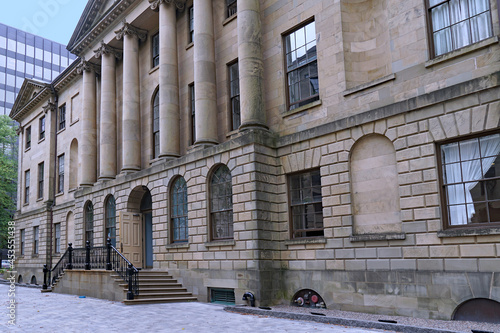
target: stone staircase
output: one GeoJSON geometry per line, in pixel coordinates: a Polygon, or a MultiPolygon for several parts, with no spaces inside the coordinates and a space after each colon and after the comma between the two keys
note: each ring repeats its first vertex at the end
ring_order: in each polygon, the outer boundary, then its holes
{"type": "MultiPolygon", "coordinates": [[[[128,305],[139,304],[163,303],[174,302],[178,302],[197,301],[197,297],[194,296],[183,287],[181,283],[180,283],[166,272],[152,271],[145,271],[141,270],[139,273],[139,295],[135,295],[133,300],[124,300],[123,302],[128,305]]],[[[124,288],[125,294],[128,290],[128,285],[117,275],[114,277],[121,280],[120,286],[124,288]]]]}

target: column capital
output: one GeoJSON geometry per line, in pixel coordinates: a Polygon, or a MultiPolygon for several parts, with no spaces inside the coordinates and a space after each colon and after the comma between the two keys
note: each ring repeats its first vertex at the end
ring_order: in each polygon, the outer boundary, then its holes
{"type": "Polygon", "coordinates": [[[18,135],[18,136],[23,133],[24,129],[23,127],[19,125],[19,126],[16,130],[16,135],[18,135]]]}
{"type": "Polygon", "coordinates": [[[181,11],[184,10],[186,2],[186,0],[148,0],[150,4],[150,8],[154,11],[158,11],[159,10],[159,6],[163,3],[168,4],[174,4],[177,9],[177,10],[181,11]]]}
{"type": "Polygon", "coordinates": [[[98,72],[98,70],[97,65],[85,60],[86,59],[82,58],[80,64],[78,64],[76,69],[78,74],[83,74],[83,72],[87,71],[91,71],[98,72]]]}
{"type": "Polygon", "coordinates": [[[122,57],[122,52],[119,50],[110,46],[102,41],[100,47],[95,50],[94,51],[96,57],[99,58],[103,55],[105,55],[109,54],[114,55],[117,59],[121,59],[122,57]]]}
{"type": "Polygon", "coordinates": [[[42,109],[45,114],[49,112],[47,111],[55,111],[56,109],[56,104],[50,101],[48,101],[47,105],[43,106],[42,105],[42,109]]]}
{"type": "Polygon", "coordinates": [[[133,26],[125,21],[123,21],[123,27],[118,30],[115,31],[117,40],[123,39],[122,38],[126,35],[133,35],[137,37],[140,41],[145,41],[147,36],[147,31],[133,26]]]}

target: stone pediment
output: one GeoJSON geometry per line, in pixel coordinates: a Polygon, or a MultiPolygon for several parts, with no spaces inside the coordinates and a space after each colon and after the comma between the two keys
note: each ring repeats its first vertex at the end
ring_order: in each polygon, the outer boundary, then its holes
{"type": "Polygon", "coordinates": [[[67,49],[74,54],[79,56],[83,49],[87,46],[106,28],[115,21],[115,19],[133,3],[139,0],[89,0],[81,16],[79,21],[67,46],[67,49]]]}
{"type": "Polygon", "coordinates": [[[35,99],[42,99],[44,94],[41,94],[41,92],[48,84],[44,82],[31,79],[25,79],[22,85],[19,93],[12,108],[11,112],[9,116],[13,119],[17,120],[18,113],[17,111],[21,109],[25,106],[31,101],[35,99]]]}

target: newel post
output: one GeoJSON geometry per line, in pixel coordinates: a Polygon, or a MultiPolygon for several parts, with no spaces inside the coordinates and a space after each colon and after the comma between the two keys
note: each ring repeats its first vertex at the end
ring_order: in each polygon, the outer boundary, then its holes
{"type": "Polygon", "coordinates": [[[86,257],[85,266],[85,270],[89,270],[91,269],[90,260],[90,241],[87,240],[86,243],[86,257]]]}
{"type": "Polygon", "coordinates": [[[107,238],[107,251],[106,266],[106,270],[112,270],[111,257],[111,239],[109,238],[107,238]]]}
{"type": "Polygon", "coordinates": [[[42,288],[43,290],[47,290],[48,286],[47,285],[47,274],[49,270],[47,267],[47,264],[44,264],[43,269],[44,279],[42,288]]]}
{"type": "Polygon", "coordinates": [[[72,243],[69,243],[68,250],[68,255],[69,255],[68,259],[68,263],[66,267],[66,269],[67,269],[71,270],[73,267],[72,263],[73,251],[72,243]]]}

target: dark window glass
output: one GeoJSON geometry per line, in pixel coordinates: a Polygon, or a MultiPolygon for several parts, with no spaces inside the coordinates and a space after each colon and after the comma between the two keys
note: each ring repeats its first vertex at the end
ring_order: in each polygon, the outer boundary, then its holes
{"type": "Polygon", "coordinates": [[[93,246],[93,236],[94,228],[93,224],[94,214],[93,206],[92,202],[89,201],[85,206],[84,214],[85,220],[85,242],[89,241],[91,246],[93,246]]]}
{"type": "Polygon", "coordinates": [[[38,165],[38,199],[39,199],[43,198],[44,182],[44,162],[43,162],[38,165]]]}
{"type": "Polygon", "coordinates": [[[192,5],[189,9],[188,14],[189,12],[189,38],[188,42],[190,43],[194,42],[194,8],[192,5]]]}
{"type": "Polygon", "coordinates": [[[159,65],[159,34],[155,34],[152,38],[152,66],[155,67],[159,65]]]}
{"type": "Polygon", "coordinates": [[[323,225],[323,213],[321,189],[321,178],[319,170],[313,170],[289,176],[289,191],[291,208],[292,230],[292,237],[296,238],[320,236],[324,236],[323,225]]]}
{"type": "Polygon", "coordinates": [[[64,190],[64,154],[58,157],[58,193],[62,193],[64,190]]]}
{"type": "Polygon", "coordinates": [[[59,109],[59,130],[61,130],[65,128],[66,118],[66,106],[64,103],[59,109]]]}
{"type": "Polygon", "coordinates": [[[29,203],[30,187],[30,170],[26,170],[28,171],[25,171],[25,199],[24,197],[25,204],[27,204],[29,203]]]}
{"type": "Polygon", "coordinates": [[[25,229],[21,229],[20,232],[20,254],[23,255],[25,254],[25,229]]]}
{"type": "Polygon", "coordinates": [[[212,227],[212,239],[233,239],[233,214],[232,191],[232,185],[231,174],[226,165],[220,165],[212,175],[210,185],[210,208],[212,227]]]}
{"type": "Polygon", "coordinates": [[[175,181],[172,186],[171,195],[171,217],[172,235],[171,233],[173,243],[180,242],[188,242],[188,215],[187,192],[187,185],[183,177],[178,177],[175,181]]]}
{"type": "Polygon", "coordinates": [[[26,149],[30,148],[31,146],[31,126],[30,126],[26,128],[26,149]]]}
{"type": "Polygon", "coordinates": [[[489,0],[428,0],[428,18],[432,33],[432,40],[434,52],[434,57],[466,46],[480,41],[492,36],[493,33],[492,28],[490,8],[489,0]]]}
{"type": "Polygon", "coordinates": [[[285,36],[286,64],[289,110],[291,110],[310,103],[319,99],[319,87],[318,78],[317,59],[316,40],[315,23],[312,22],[304,26],[285,36]]]}
{"type": "Polygon", "coordinates": [[[39,120],[39,140],[44,139],[45,137],[45,116],[42,116],[39,120]]]}
{"type": "Polygon", "coordinates": [[[33,228],[33,254],[38,254],[39,252],[39,227],[37,226],[33,228]]]}
{"type": "Polygon", "coordinates": [[[228,70],[229,70],[230,94],[230,102],[232,125],[232,130],[237,130],[241,124],[240,111],[240,100],[239,81],[239,77],[238,62],[237,62],[229,66],[228,70]]]}
{"type": "Polygon", "coordinates": [[[54,225],[54,229],[55,236],[54,247],[55,253],[60,253],[61,251],[61,224],[59,223],[55,224],[54,225]]]}
{"type": "Polygon", "coordinates": [[[454,227],[467,226],[486,226],[496,223],[500,223],[500,187],[496,187],[500,180],[500,134],[489,135],[440,145],[442,180],[442,191],[446,206],[445,211],[447,226],[454,227]]]}
{"type": "Polygon", "coordinates": [[[106,203],[105,221],[106,225],[106,238],[108,238],[111,240],[111,244],[115,247],[116,247],[116,205],[115,200],[113,196],[109,196],[109,197],[106,203]]]}
{"type": "Polygon", "coordinates": [[[189,85],[189,96],[190,100],[191,116],[191,142],[193,145],[196,141],[196,132],[195,111],[195,90],[194,83],[189,85]]]}
{"type": "Polygon", "coordinates": [[[157,91],[154,97],[153,104],[153,158],[157,158],[159,156],[160,150],[160,135],[159,114],[159,91],[157,91]]]}
{"type": "Polygon", "coordinates": [[[226,15],[227,13],[227,17],[230,17],[236,14],[237,12],[237,0],[226,0],[226,4],[227,10],[226,15]]]}

